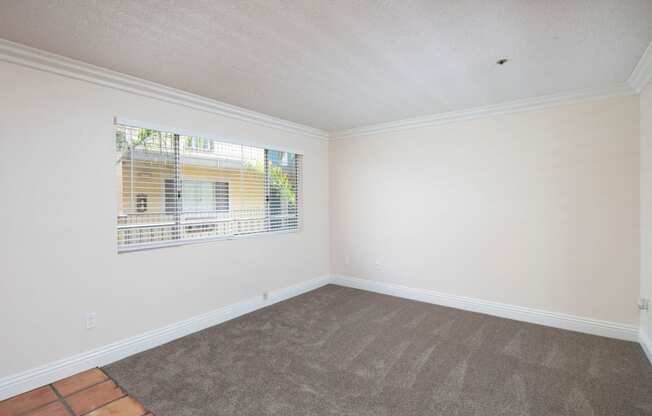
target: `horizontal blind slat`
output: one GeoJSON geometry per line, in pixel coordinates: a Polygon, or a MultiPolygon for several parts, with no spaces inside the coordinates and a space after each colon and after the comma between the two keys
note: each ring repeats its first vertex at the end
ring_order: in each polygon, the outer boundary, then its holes
{"type": "Polygon", "coordinates": [[[118,249],[127,251],[132,248],[166,246],[176,243],[285,231],[298,230],[302,223],[302,156],[298,154],[216,141],[199,137],[179,136],[172,133],[116,124],[116,173],[118,180],[117,198],[119,209],[117,220],[118,249]]]}

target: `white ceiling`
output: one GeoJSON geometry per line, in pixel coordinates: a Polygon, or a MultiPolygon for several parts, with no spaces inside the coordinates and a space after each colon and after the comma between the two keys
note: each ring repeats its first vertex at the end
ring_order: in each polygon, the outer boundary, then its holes
{"type": "Polygon", "coordinates": [[[256,111],[327,130],[336,130],[598,86],[625,81],[652,39],[652,0],[355,0],[248,0],[232,1],[202,0],[103,0],[0,0],[0,37],[256,111]],[[505,56],[511,61],[500,67],[494,61],[505,56]]]}

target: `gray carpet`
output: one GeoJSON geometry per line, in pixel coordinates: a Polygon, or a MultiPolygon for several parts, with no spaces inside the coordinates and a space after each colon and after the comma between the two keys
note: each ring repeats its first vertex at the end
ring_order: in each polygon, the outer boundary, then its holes
{"type": "Polygon", "coordinates": [[[158,416],[277,415],[360,415],[383,416],[435,415],[520,415],[621,415],[625,416],[652,415],[652,369],[638,344],[554,329],[332,285],[328,286],[117,362],[104,369],[122,386],[158,416]]]}

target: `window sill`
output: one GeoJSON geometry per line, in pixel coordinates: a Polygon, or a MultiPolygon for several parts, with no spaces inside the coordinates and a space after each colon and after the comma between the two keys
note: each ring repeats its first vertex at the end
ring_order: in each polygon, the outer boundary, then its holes
{"type": "Polygon", "coordinates": [[[205,244],[217,241],[240,240],[277,235],[296,233],[302,231],[302,227],[298,227],[297,229],[263,232],[220,237],[210,237],[184,240],[168,241],[162,243],[144,244],[136,244],[129,246],[118,247],[118,254],[128,253],[142,251],[171,247],[200,244],[205,244]]]}

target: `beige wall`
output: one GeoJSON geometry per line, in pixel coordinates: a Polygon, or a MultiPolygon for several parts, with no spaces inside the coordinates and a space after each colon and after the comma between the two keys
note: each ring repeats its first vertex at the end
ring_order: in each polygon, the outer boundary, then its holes
{"type": "Polygon", "coordinates": [[[639,296],[639,99],[633,96],[594,102],[361,137],[333,142],[330,148],[331,199],[331,272],[447,293],[628,324],[638,324],[637,300],[639,296]]]}
{"type": "Polygon", "coordinates": [[[645,191],[652,169],[652,93],[649,87],[640,99],[642,239],[643,252],[639,282],[639,97],[629,97],[338,141],[330,145],[330,195],[328,143],[2,62],[0,62],[0,155],[0,186],[6,201],[0,207],[4,224],[0,240],[1,277],[0,326],[4,332],[2,354],[12,360],[0,360],[0,378],[206,312],[261,293],[332,272],[535,308],[631,324],[638,323],[637,297],[651,291],[649,246],[651,193],[645,191]],[[117,255],[116,248],[117,177],[114,156],[114,115],[169,126],[304,152],[304,227],[301,232],[241,240],[209,243],[117,255]],[[98,327],[88,332],[84,326],[85,312],[97,312],[98,327]],[[278,262],[291,254],[292,262],[278,262]]]}
{"type": "MultiPolygon", "coordinates": [[[[640,96],[640,114],[641,178],[640,188],[641,200],[641,297],[652,299],[652,83],[649,83],[640,96]]],[[[652,336],[652,311],[641,312],[641,327],[650,339],[652,336]]]]}
{"type": "Polygon", "coordinates": [[[0,185],[3,195],[0,213],[3,223],[0,239],[1,270],[0,275],[0,326],[2,334],[0,377],[5,376],[173,323],[260,294],[266,290],[284,287],[329,273],[328,143],[279,130],[258,126],[208,113],[6,63],[0,61],[0,156],[0,185]],[[122,254],[117,254],[116,244],[117,180],[115,161],[114,115],[221,137],[241,138],[250,144],[271,145],[304,152],[303,230],[299,232],[122,254]],[[97,328],[86,331],[85,312],[97,312],[97,328]],[[281,262],[277,259],[289,257],[293,261],[281,262]]]}

